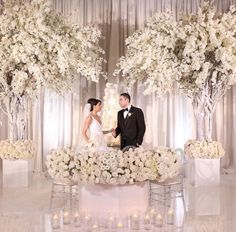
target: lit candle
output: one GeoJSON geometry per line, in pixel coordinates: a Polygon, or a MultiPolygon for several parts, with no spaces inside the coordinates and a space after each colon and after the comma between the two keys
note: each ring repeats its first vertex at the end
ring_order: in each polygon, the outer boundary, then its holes
{"type": "Polygon", "coordinates": [[[78,212],[75,212],[74,217],[74,224],[76,227],[80,227],[80,216],[78,212]]]}
{"type": "Polygon", "coordinates": [[[167,224],[172,224],[170,225],[174,224],[174,213],[172,209],[169,209],[167,213],[167,224]]]}
{"type": "Polygon", "coordinates": [[[123,230],[124,226],[122,222],[118,222],[117,227],[118,230],[123,230]]]}
{"type": "Polygon", "coordinates": [[[52,227],[53,229],[57,229],[60,228],[60,222],[59,217],[56,213],[52,218],[52,227]]]}
{"type": "Polygon", "coordinates": [[[156,213],[155,209],[151,209],[150,214],[150,220],[151,224],[155,224],[156,222],[156,213]]]}
{"type": "Polygon", "coordinates": [[[151,230],[151,223],[149,214],[146,214],[144,218],[144,229],[147,230],[151,230]]]}
{"type": "Polygon", "coordinates": [[[92,230],[95,231],[98,229],[98,225],[96,224],[95,223],[92,227],[92,230]]]}
{"type": "Polygon", "coordinates": [[[84,225],[87,227],[89,227],[89,225],[91,229],[90,223],[90,216],[89,215],[85,215],[84,220],[84,225]]]}
{"type": "Polygon", "coordinates": [[[158,227],[162,227],[163,225],[163,219],[161,215],[162,214],[158,214],[156,218],[156,226],[158,227]]]}
{"type": "Polygon", "coordinates": [[[137,214],[133,214],[135,215],[132,215],[131,220],[131,229],[134,230],[139,230],[140,225],[139,224],[139,216],[137,214]]]}
{"type": "Polygon", "coordinates": [[[65,211],[63,214],[63,224],[68,225],[66,224],[70,224],[70,216],[68,211],[65,211]]]}
{"type": "Polygon", "coordinates": [[[115,220],[113,216],[110,216],[108,222],[108,228],[110,229],[114,229],[115,227],[115,220]]]}

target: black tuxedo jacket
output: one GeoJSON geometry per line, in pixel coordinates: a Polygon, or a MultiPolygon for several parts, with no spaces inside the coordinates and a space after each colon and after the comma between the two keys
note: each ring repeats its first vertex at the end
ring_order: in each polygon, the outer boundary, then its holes
{"type": "Polygon", "coordinates": [[[144,135],[146,128],[144,119],[144,115],[141,109],[131,106],[131,107],[126,118],[124,118],[124,110],[119,111],[118,114],[118,122],[116,130],[116,135],[117,137],[120,133],[121,135],[121,149],[122,149],[126,146],[131,145],[135,146],[140,145],[142,144],[144,135]]]}

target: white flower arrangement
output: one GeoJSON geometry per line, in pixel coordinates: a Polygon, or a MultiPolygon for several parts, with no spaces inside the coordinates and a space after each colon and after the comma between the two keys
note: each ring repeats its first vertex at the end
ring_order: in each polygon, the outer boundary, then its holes
{"type": "Polygon", "coordinates": [[[150,94],[154,92],[161,96],[172,89],[174,82],[177,82],[181,91],[188,96],[192,98],[204,89],[210,90],[204,94],[213,101],[208,101],[208,109],[211,103],[219,99],[225,92],[228,87],[236,82],[236,35],[236,26],[235,7],[231,7],[229,12],[225,13],[219,13],[216,8],[210,2],[204,2],[197,14],[188,16],[183,15],[178,22],[173,17],[170,13],[158,13],[149,19],[145,28],[135,33],[126,40],[127,50],[125,57],[121,57],[115,74],[121,72],[122,76],[126,77],[128,84],[133,85],[134,82],[145,79],[144,83],[145,87],[144,94],[150,94]]]}
{"type": "Polygon", "coordinates": [[[180,93],[184,94],[191,98],[197,122],[197,138],[200,139],[206,138],[211,140],[212,132],[212,126],[211,119],[215,109],[217,102],[236,81],[236,11],[233,5],[227,13],[222,13],[218,12],[212,1],[203,1],[202,5],[199,9],[197,15],[185,15],[181,16],[178,22],[168,13],[158,13],[150,18],[145,28],[135,33],[126,40],[127,50],[125,57],[121,57],[117,69],[114,74],[121,73],[130,85],[137,81],[142,80],[145,88],[144,94],[156,93],[159,97],[175,89],[172,87],[178,87],[180,93]],[[207,131],[203,133],[203,118],[207,118],[209,123],[207,131]]]}
{"type": "Polygon", "coordinates": [[[180,163],[178,157],[175,152],[167,148],[159,148],[155,150],[145,150],[141,147],[134,150],[130,149],[129,151],[123,152],[119,150],[111,149],[105,152],[96,152],[89,150],[76,155],[72,152],[63,150],[57,150],[47,158],[47,165],[49,174],[54,178],[59,178],[76,179],[80,182],[86,184],[109,184],[113,185],[134,184],[132,183],[148,180],[153,180],[162,181],[175,176],[178,174],[180,167],[180,163]],[[73,163],[73,167],[69,167],[71,159],[73,163]],[[65,162],[63,157],[67,157],[65,162]],[[72,155],[67,155],[68,152],[72,155]]]}
{"type": "Polygon", "coordinates": [[[77,180],[78,182],[78,175],[80,167],[80,166],[77,165],[78,163],[77,159],[78,157],[72,149],[65,147],[65,148],[53,150],[52,151],[47,157],[46,165],[48,170],[49,175],[55,180],[58,181],[65,183],[69,183],[72,181],[76,182],[77,180]]]}
{"type": "Polygon", "coordinates": [[[151,172],[149,162],[145,163],[147,159],[144,152],[139,152],[136,150],[123,153],[124,152],[112,149],[108,151],[101,153],[91,152],[83,153],[78,155],[82,169],[81,170],[80,181],[83,183],[92,183],[109,184],[113,185],[130,183],[131,184],[138,181],[143,181],[149,179],[155,179],[155,174],[151,172]]]}
{"type": "Polygon", "coordinates": [[[225,152],[222,146],[222,144],[216,141],[200,140],[189,140],[185,143],[184,148],[185,154],[190,158],[213,159],[217,159],[223,157],[225,154],[225,152]]]}
{"type": "Polygon", "coordinates": [[[236,26],[235,7],[231,7],[229,12],[225,13],[219,13],[216,8],[208,2],[205,2],[202,7],[198,9],[198,14],[183,17],[180,21],[180,32],[178,36],[178,42],[181,48],[179,51],[179,70],[182,76],[178,80],[181,90],[188,95],[191,96],[206,88],[210,90],[212,97],[219,96],[216,92],[225,93],[220,89],[236,82],[236,69],[235,64],[236,56],[235,51],[236,47],[235,24],[236,26]]]}
{"type": "Polygon", "coordinates": [[[177,27],[177,23],[173,16],[169,13],[156,13],[152,18],[149,19],[145,28],[136,32],[131,36],[126,39],[127,51],[125,56],[121,57],[118,64],[117,63],[118,69],[114,71],[114,75],[121,73],[122,76],[126,78],[128,86],[132,86],[137,80],[142,80],[145,87],[144,95],[154,92],[162,96],[172,89],[175,77],[178,76],[178,71],[177,67],[178,61],[174,53],[176,43],[177,39],[175,35],[175,31],[177,27]]]}
{"type": "Polygon", "coordinates": [[[169,148],[165,147],[159,147],[154,150],[154,158],[155,162],[157,165],[156,170],[157,174],[157,178],[156,179],[160,182],[162,182],[168,179],[175,177],[179,174],[181,166],[180,159],[179,155],[173,150],[169,148]]]}
{"type": "Polygon", "coordinates": [[[80,27],[70,24],[60,15],[53,10],[48,1],[44,0],[35,0],[31,1],[17,0],[6,0],[2,6],[0,20],[0,100],[4,100],[13,97],[19,98],[23,96],[34,98],[38,93],[41,87],[51,88],[60,93],[65,90],[71,89],[73,80],[78,73],[87,78],[97,82],[102,71],[103,58],[100,57],[104,52],[99,45],[99,40],[101,37],[101,32],[94,27],[90,26],[80,27]]]}
{"type": "Polygon", "coordinates": [[[123,153],[122,151],[118,150],[111,149],[106,152],[102,153],[94,153],[89,151],[86,153],[79,154],[79,158],[81,167],[81,177],[80,181],[84,183],[117,184],[134,184],[132,183],[148,180],[154,180],[163,181],[168,178],[174,177],[178,174],[180,167],[180,163],[176,153],[171,150],[167,148],[158,148],[155,150],[145,150],[141,147],[134,150],[130,149],[130,150],[123,153]]]}
{"type": "Polygon", "coordinates": [[[25,160],[32,159],[36,153],[36,147],[32,140],[21,140],[13,141],[7,140],[3,140],[1,141],[0,142],[0,157],[1,159],[12,160],[25,160]]]}

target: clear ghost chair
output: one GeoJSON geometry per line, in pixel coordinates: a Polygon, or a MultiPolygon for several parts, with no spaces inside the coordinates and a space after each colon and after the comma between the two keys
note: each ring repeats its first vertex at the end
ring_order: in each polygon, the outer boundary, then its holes
{"type": "Polygon", "coordinates": [[[71,210],[76,209],[77,209],[79,205],[79,188],[78,183],[72,182],[65,183],[56,181],[53,181],[52,185],[50,203],[50,209],[57,207],[56,203],[61,203],[64,205],[62,206],[71,210]]]}
{"type": "Polygon", "coordinates": [[[181,169],[178,175],[174,178],[169,179],[163,182],[153,181],[149,181],[150,187],[150,206],[157,205],[163,205],[165,211],[168,207],[172,207],[172,202],[178,198],[180,198],[182,201],[184,212],[185,214],[186,212],[186,208],[184,194],[184,154],[183,149],[179,148],[177,149],[176,150],[177,154],[179,154],[181,159],[181,169]]]}

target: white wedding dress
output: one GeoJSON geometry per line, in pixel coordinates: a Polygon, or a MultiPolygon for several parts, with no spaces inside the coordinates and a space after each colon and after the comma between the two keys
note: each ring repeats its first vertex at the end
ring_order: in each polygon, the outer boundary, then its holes
{"type": "Polygon", "coordinates": [[[102,124],[100,124],[91,114],[92,119],[92,123],[90,125],[89,130],[90,138],[90,142],[94,145],[90,148],[94,151],[100,151],[98,152],[106,151],[107,149],[107,145],[104,134],[103,133],[103,128],[102,124]]]}

